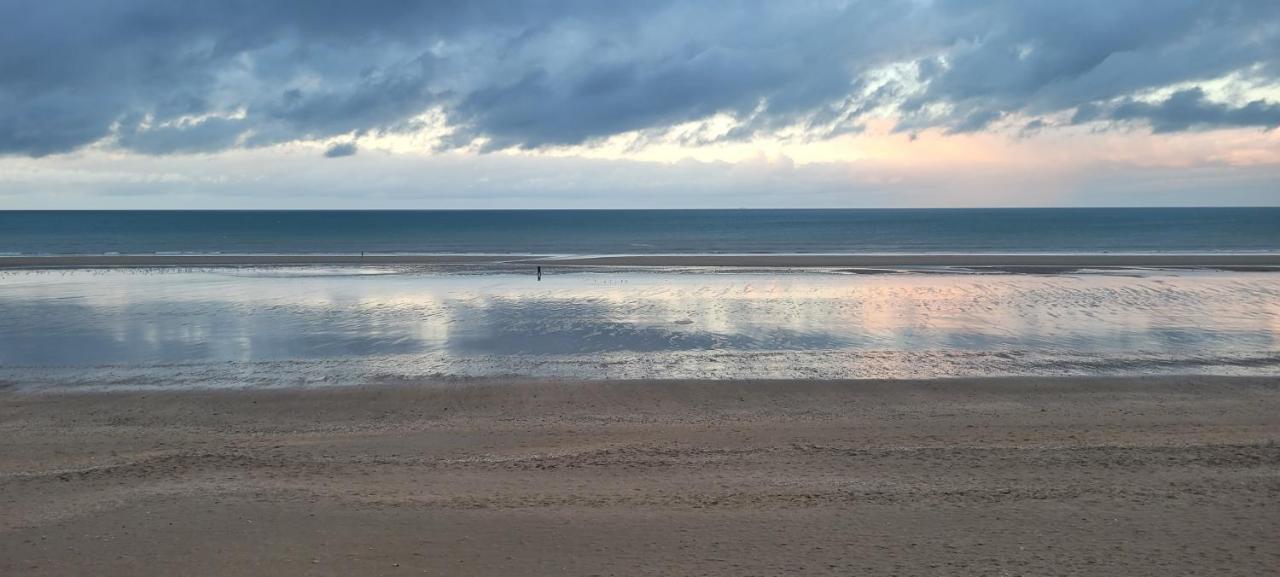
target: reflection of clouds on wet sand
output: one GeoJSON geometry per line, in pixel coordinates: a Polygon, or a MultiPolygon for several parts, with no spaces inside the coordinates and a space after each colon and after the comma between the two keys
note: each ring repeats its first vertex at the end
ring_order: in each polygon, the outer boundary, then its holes
{"type": "Polygon", "coordinates": [[[593,370],[629,376],[891,376],[987,370],[1005,373],[1046,373],[1128,359],[1132,373],[1160,367],[1176,370],[1179,357],[1211,372],[1217,358],[1227,372],[1268,366],[1249,359],[1274,357],[1280,337],[1280,284],[1271,273],[1154,273],[1144,276],[1074,275],[877,275],[649,272],[548,274],[539,283],[532,275],[435,273],[306,269],[275,272],[269,269],[254,272],[97,270],[0,273],[0,365],[11,367],[247,363],[340,363],[376,374],[572,374],[591,377],[593,370]]]}
{"type": "Polygon", "coordinates": [[[605,303],[542,298],[518,299],[488,299],[483,308],[473,309],[463,302],[454,308],[458,324],[456,336],[448,342],[449,350],[464,354],[565,354],[610,351],[656,352],[675,350],[794,350],[836,348],[847,344],[847,340],[832,332],[772,326],[734,327],[724,324],[724,331],[711,330],[694,319],[702,316],[686,310],[677,315],[662,307],[648,307],[641,303],[629,308],[630,314],[616,314],[618,307],[605,303]]]}

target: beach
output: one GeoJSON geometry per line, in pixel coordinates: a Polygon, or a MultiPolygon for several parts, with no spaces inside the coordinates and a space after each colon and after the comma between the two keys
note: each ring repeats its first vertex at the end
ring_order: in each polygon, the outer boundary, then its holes
{"type": "Polygon", "coordinates": [[[0,573],[8,575],[661,575],[884,574],[1263,575],[1280,568],[1280,420],[1280,379],[1185,377],[883,381],[674,381],[450,380],[401,386],[235,391],[0,393],[0,501],[0,573]]]}
{"type": "Polygon", "coordinates": [[[1149,255],[1147,261],[1041,255],[897,256],[670,256],[590,261],[551,257],[386,255],[349,261],[326,255],[153,255],[149,256],[9,257],[25,264],[0,273],[0,555],[0,575],[280,576],[471,575],[1261,575],[1280,567],[1280,372],[1280,294],[1267,255],[1149,255]]]}

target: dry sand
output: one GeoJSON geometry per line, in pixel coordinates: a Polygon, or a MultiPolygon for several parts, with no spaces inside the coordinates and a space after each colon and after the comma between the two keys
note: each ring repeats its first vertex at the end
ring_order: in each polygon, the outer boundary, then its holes
{"type": "Polygon", "coordinates": [[[452,575],[1277,575],[1280,565],[1280,378],[1163,377],[1130,379],[1023,379],[904,382],[462,382],[406,387],[211,392],[28,394],[0,391],[0,574],[17,576],[452,575]]]}

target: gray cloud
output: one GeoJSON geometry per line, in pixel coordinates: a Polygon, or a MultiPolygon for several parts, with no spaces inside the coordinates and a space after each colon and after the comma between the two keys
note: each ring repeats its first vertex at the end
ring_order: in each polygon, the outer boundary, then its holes
{"type": "Polygon", "coordinates": [[[985,129],[982,120],[1013,112],[1035,116],[1078,109],[1076,121],[1085,121],[1093,107],[1149,90],[1181,83],[1206,81],[1241,72],[1263,82],[1276,83],[1275,66],[1280,49],[1280,4],[1263,0],[1229,0],[1218,2],[1170,0],[1154,5],[1149,2],[1090,0],[1072,2],[956,1],[936,3],[955,40],[940,57],[919,59],[924,91],[905,102],[904,131],[942,125],[957,133],[985,129]],[[949,104],[949,111],[939,116],[922,113],[926,104],[949,104]]]}
{"type": "Polygon", "coordinates": [[[324,156],[327,158],[336,158],[352,156],[356,154],[358,149],[356,143],[336,143],[326,149],[324,156]]]}
{"type": "Polygon", "coordinates": [[[1049,124],[1042,119],[1036,118],[1026,123],[1018,132],[1018,136],[1021,138],[1027,138],[1035,135],[1049,127],[1049,124]]]}
{"type": "Polygon", "coordinates": [[[1234,108],[1194,92],[1155,106],[1133,99],[1143,91],[1216,79],[1232,73],[1257,84],[1276,85],[1280,71],[1280,4],[1271,0],[1208,0],[1036,2],[1010,0],[736,1],[606,3],[573,0],[390,2],[358,3],[333,0],[248,1],[188,4],[153,0],[51,0],[0,4],[0,154],[43,155],[69,151],[99,141],[146,154],[206,152],[305,139],[413,130],[418,114],[438,106],[452,131],[447,146],[486,140],[488,149],[578,144],[632,130],[651,131],[725,112],[741,122],[726,138],[746,138],[799,122],[818,138],[859,130],[867,116],[886,108],[897,112],[904,132],[938,127],[952,133],[988,130],[1004,117],[1073,113],[1074,121],[1147,122],[1156,132],[1234,126],[1273,126],[1277,104],[1262,100],[1234,108]],[[905,81],[876,73],[892,63],[918,72],[905,81]]]}
{"type": "Polygon", "coordinates": [[[1183,131],[1193,129],[1228,127],[1258,127],[1271,128],[1280,127],[1280,104],[1257,100],[1238,107],[1208,101],[1203,91],[1197,88],[1175,92],[1165,100],[1154,103],[1127,101],[1115,107],[1108,116],[1115,120],[1140,120],[1149,123],[1155,133],[1183,131]]]}

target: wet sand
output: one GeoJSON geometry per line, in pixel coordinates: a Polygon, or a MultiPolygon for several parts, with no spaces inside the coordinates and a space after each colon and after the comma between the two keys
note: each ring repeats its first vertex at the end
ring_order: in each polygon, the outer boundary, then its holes
{"type": "Polygon", "coordinates": [[[1218,255],[1144,254],[1005,254],[920,254],[898,255],[763,255],[655,255],[609,256],[557,259],[550,262],[559,265],[629,266],[663,266],[670,267],[693,266],[732,267],[924,267],[1043,267],[1047,269],[1104,267],[1184,267],[1188,268],[1263,267],[1280,265],[1280,254],[1222,254],[1218,255]]]}
{"type": "Polygon", "coordinates": [[[390,254],[350,255],[102,255],[0,256],[0,269],[183,266],[373,265],[480,265],[508,264],[534,266],[692,267],[814,268],[863,267],[1010,267],[1020,272],[1036,271],[1049,272],[1095,267],[1140,267],[1219,268],[1234,270],[1270,270],[1280,266],[1280,253],[1274,254],[912,254],[897,255],[877,254],[810,255],[765,254],[755,255],[651,255],[554,257],[523,255],[434,255],[390,254]]]}
{"type": "Polygon", "coordinates": [[[250,255],[61,255],[39,256],[0,256],[0,269],[120,267],[159,267],[164,266],[187,267],[309,265],[469,265],[492,264],[512,260],[531,258],[527,256],[495,255],[367,255],[355,254],[333,255],[283,255],[254,254],[250,255]]]}
{"type": "Polygon", "coordinates": [[[1274,575],[1280,561],[1280,378],[1162,377],[911,381],[642,382],[464,381],[416,386],[207,392],[0,394],[0,575],[892,575],[1274,575]]]}

